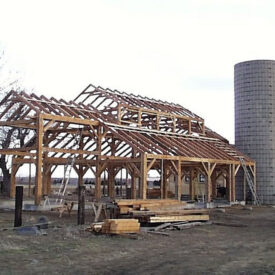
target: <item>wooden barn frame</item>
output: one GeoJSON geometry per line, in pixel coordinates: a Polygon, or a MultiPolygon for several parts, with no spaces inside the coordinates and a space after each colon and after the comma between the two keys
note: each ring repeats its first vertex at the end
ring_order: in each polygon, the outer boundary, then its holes
{"type": "Polygon", "coordinates": [[[85,173],[90,169],[95,174],[95,196],[98,201],[101,197],[101,176],[104,170],[108,173],[108,197],[115,197],[115,175],[124,167],[131,176],[131,197],[147,199],[147,177],[149,170],[156,169],[160,174],[160,198],[167,198],[168,188],[168,178],[174,173],[176,180],[176,198],[181,199],[183,177],[188,175],[190,179],[189,192],[190,198],[194,200],[195,194],[193,179],[200,173],[204,173],[206,177],[205,190],[205,200],[209,202],[216,197],[216,179],[222,176],[226,182],[227,196],[228,201],[236,201],[236,175],[241,165],[240,158],[244,159],[256,186],[256,166],[255,162],[231,146],[226,139],[206,127],[202,118],[179,105],[90,85],[73,100],[68,102],[63,99],[58,99],[12,91],[6,95],[0,103],[0,125],[6,129],[12,129],[25,134],[24,142],[20,142],[15,148],[4,148],[0,150],[0,154],[12,155],[11,197],[15,197],[15,177],[19,167],[26,163],[32,163],[36,164],[35,199],[35,204],[40,204],[42,196],[50,194],[51,190],[51,176],[57,165],[66,165],[71,155],[76,155],[74,168],[78,176],[78,183],[82,186],[85,173]],[[76,135],[80,140],[80,144],[76,145],[76,135]]]}

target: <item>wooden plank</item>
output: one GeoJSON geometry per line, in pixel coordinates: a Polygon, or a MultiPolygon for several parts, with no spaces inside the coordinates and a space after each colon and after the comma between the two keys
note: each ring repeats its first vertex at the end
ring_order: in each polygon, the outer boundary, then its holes
{"type": "Polygon", "coordinates": [[[209,210],[207,209],[189,209],[175,210],[171,209],[173,210],[162,210],[148,211],[130,210],[130,212],[134,217],[139,216],[151,216],[153,215],[162,216],[160,215],[165,216],[171,215],[172,216],[181,215],[200,214],[209,214],[209,210]]]}
{"type": "Polygon", "coordinates": [[[147,200],[139,199],[123,199],[121,200],[115,200],[115,203],[120,206],[123,205],[130,205],[147,204],[160,204],[164,205],[179,204],[186,205],[186,203],[184,202],[179,202],[178,200],[172,199],[145,199],[147,200]]]}
{"type": "Polygon", "coordinates": [[[161,216],[150,217],[149,220],[150,223],[170,222],[183,221],[208,221],[209,219],[209,215],[186,215],[182,216],[161,216]]]}

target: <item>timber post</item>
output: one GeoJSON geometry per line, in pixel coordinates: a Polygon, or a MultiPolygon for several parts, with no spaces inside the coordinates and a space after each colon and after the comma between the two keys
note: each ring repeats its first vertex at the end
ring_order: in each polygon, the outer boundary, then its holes
{"type": "Polygon", "coordinates": [[[85,188],[86,190],[85,186],[81,185],[79,185],[78,190],[78,225],[83,225],[85,222],[85,188]]]}
{"type": "Polygon", "coordinates": [[[115,180],[114,169],[112,166],[108,168],[108,195],[110,198],[114,198],[115,196],[115,180]]]}
{"type": "Polygon", "coordinates": [[[189,189],[190,199],[193,200],[195,199],[195,192],[194,177],[194,168],[190,168],[190,174],[189,189]]]}
{"type": "Polygon", "coordinates": [[[22,225],[22,214],[23,196],[23,186],[17,186],[16,188],[15,205],[15,214],[14,223],[14,227],[18,227],[22,225]]]}
{"type": "Polygon", "coordinates": [[[145,154],[141,154],[141,185],[141,199],[146,199],[147,197],[147,155],[145,154]]]}
{"type": "Polygon", "coordinates": [[[16,173],[18,169],[16,164],[12,163],[14,162],[14,158],[12,161],[11,177],[11,180],[10,195],[11,198],[15,198],[16,180],[16,173]]]}
{"type": "Polygon", "coordinates": [[[182,184],[181,169],[181,160],[178,160],[177,175],[177,199],[180,200],[181,200],[182,188],[182,184]]]}
{"type": "Polygon", "coordinates": [[[37,151],[36,168],[36,173],[35,192],[35,205],[39,205],[41,201],[42,191],[42,174],[43,164],[42,160],[43,154],[43,119],[40,114],[39,114],[37,118],[37,136],[36,147],[37,151]]]}

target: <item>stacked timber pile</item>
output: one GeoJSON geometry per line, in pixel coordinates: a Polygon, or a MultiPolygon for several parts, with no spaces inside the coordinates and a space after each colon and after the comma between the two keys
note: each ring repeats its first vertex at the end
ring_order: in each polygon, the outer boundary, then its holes
{"type": "Polygon", "coordinates": [[[109,234],[119,234],[138,233],[140,230],[140,225],[137,219],[106,219],[103,224],[101,230],[102,233],[109,234]]]}
{"type": "Polygon", "coordinates": [[[209,213],[207,209],[185,209],[187,203],[176,200],[118,200],[114,203],[116,203],[119,209],[120,214],[127,214],[129,217],[137,219],[141,222],[152,223],[182,222],[203,221],[209,221],[209,213]]]}
{"type": "Polygon", "coordinates": [[[134,218],[139,219],[140,222],[155,223],[179,222],[202,221],[208,221],[209,219],[209,214],[207,209],[185,209],[181,210],[176,210],[178,211],[171,210],[167,210],[145,211],[132,211],[131,216],[134,218]]]}
{"type": "Polygon", "coordinates": [[[123,199],[121,200],[116,200],[115,203],[118,206],[120,215],[121,214],[129,214],[133,211],[135,210],[144,211],[150,211],[162,209],[170,210],[171,209],[182,209],[186,206],[186,202],[178,201],[179,200],[163,199],[141,200],[127,199],[123,199]]]}

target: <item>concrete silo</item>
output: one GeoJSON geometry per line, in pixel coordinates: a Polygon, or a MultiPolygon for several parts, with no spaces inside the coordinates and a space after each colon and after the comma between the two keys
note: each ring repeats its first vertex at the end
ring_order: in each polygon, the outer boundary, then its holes
{"type": "Polygon", "coordinates": [[[236,147],[256,161],[257,173],[257,190],[259,198],[263,203],[270,204],[275,204],[275,61],[271,60],[253,60],[239,63],[235,65],[234,70],[235,109],[235,141],[236,147]]]}

